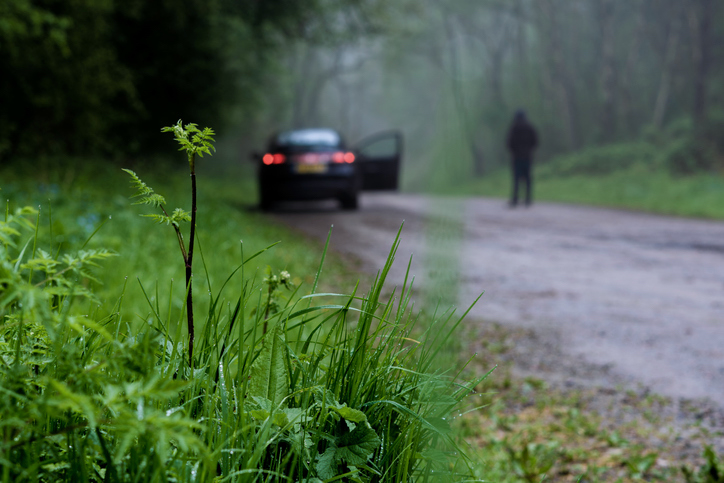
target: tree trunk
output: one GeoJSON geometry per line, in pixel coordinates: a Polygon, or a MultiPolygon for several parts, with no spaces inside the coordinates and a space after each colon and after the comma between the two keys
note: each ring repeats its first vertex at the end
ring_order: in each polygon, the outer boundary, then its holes
{"type": "Polygon", "coordinates": [[[673,19],[670,25],[668,34],[666,52],[660,80],[658,92],[655,104],[652,122],[655,127],[660,128],[663,124],[664,119],[670,93],[671,77],[675,62],[679,43],[679,24],[678,19],[673,19]]]}
{"type": "Polygon", "coordinates": [[[560,36],[560,28],[558,16],[559,4],[555,4],[550,0],[539,0],[536,4],[540,13],[539,17],[546,21],[540,30],[548,40],[545,45],[547,60],[552,67],[551,77],[556,100],[558,105],[558,110],[563,121],[568,149],[578,149],[581,145],[578,127],[578,119],[574,92],[566,64],[560,36]]]}
{"type": "Polygon", "coordinates": [[[610,142],[614,139],[615,133],[615,99],[616,77],[614,42],[614,6],[612,0],[598,0],[597,8],[600,34],[601,38],[601,85],[603,101],[601,124],[601,140],[604,142],[610,142]]]}
{"type": "Polygon", "coordinates": [[[713,14],[713,0],[697,0],[696,7],[688,10],[689,22],[692,38],[693,75],[694,101],[692,112],[692,117],[696,126],[700,126],[706,121],[707,113],[707,87],[711,61],[710,35],[711,29],[711,18],[713,14]]]}
{"type": "Polygon", "coordinates": [[[635,117],[635,111],[632,81],[633,73],[639,59],[639,54],[640,42],[644,25],[644,20],[643,7],[639,4],[637,9],[635,25],[628,51],[625,68],[621,76],[621,94],[622,100],[621,104],[622,118],[625,124],[626,132],[633,134],[637,133],[637,123],[635,117]]]}
{"type": "Polygon", "coordinates": [[[455,35],[453,35],[454,30],[451,24],[452,21],[450,17],[446,17],[443,21],[449,52],[449,57],[451,65],[451,86],[456,107],[461,122],[464,138],[472,155],[473,167],[473,174],[476,176],[482,176],[485,172],[485,165],[483,157],[478,155],[479,153],[476,146],[475,131],[475,127],[472,125],[462,87],[458,78],[459,61],[455,35]]]}
{"type": "Polygon", "coordinates": [[[515,4],[516,34],[516,48],[518,56],[519,74],[521,77],[521,85],[525,95],[524,101],[526,106],[531,106],[531,101],[530,82],[528,72],[528,47],[526,33],[526,25],[524,21],[523,4],[523,0],[517,0],[515,4]]]}

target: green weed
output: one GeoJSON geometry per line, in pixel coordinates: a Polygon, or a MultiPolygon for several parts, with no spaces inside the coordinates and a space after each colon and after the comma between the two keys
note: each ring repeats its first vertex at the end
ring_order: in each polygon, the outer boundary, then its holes
{"type": "Polygon", "coordinates": [[[698,473],[686,466],[682,466],[682,471],[687,483],[720,483],[724,482],[724,461],[718,457],[712,448],[707,446],[704,451],[705,463],[700,467],[698,473]]]}

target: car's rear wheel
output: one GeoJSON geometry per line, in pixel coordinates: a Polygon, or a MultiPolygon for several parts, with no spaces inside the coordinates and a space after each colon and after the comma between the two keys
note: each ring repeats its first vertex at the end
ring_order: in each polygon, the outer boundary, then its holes
{"type": "Polygon", "coordinates": [[[274,199],[267,193],[261,189],[259,202],[259,206],[262,211],[269,211],[272,207],[274,203],[274,199]]]}
{"type": "Polygon", "coordinates": [[[358,193],[354,192],[355,193],[346,193],[339,198],[340,203],[342,208],[346,210],[354,210],[358,209],[358,193]]]}

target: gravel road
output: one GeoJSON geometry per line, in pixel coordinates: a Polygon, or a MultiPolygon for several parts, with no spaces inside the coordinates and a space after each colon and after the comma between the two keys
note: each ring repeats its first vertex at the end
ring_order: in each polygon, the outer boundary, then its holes
{"type": "Polygon", "coordinates": [[[502,200],[477,198],[457,199],[395,194],[364,195],[359,212],[340,212],[333,203],[283,205],[273,217],[313,237],[323,239],[333,224],[332,249],[360,260],[363,271],[372,273],[381,267],[403,219],[404,228],[391,283],[401,283],[410,255],[414,253],[412,271],[423,298],[455,296],[458,307],[467,308],[482,291],[486,292],[470,313],[473,323],[492,322],[534,330],[538,343],[529,343],[524,350],[545,369],[545,378],[563,381],[580,379],[597,385],[640,387],[672,398],[707,399],[724,409],[724,223],[674,218],[622,211],[541,202],[530,208],[509,209],[502,200]]]}

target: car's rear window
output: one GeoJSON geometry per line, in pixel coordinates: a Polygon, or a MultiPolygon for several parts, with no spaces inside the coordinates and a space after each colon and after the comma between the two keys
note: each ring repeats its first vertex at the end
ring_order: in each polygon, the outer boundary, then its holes
{"type": "Polygon", "coordinates": [[[336,131],[329,129],[305,129],[303,130],[286,131],[279,134],[274,141],[275,146],[286,148],[293,150],[302,149],[325,149],[340,148],[342,145],[342,140],[340,136],[336,131]]]}

